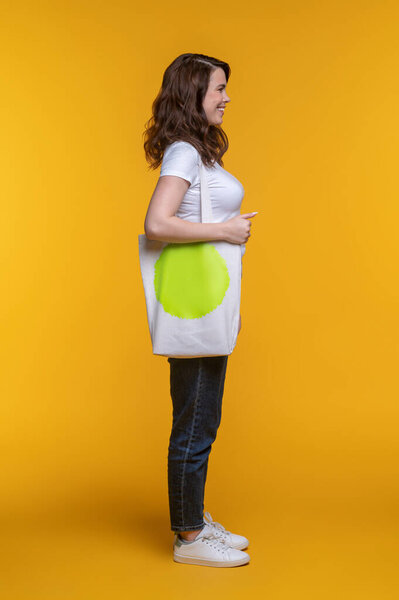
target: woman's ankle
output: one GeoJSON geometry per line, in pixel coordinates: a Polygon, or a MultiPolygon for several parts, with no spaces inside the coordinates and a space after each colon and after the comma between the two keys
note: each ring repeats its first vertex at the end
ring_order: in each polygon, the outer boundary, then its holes
{"type": "Polygon", "coordinates": [[[179,535],[185,540],[190,541],[196,538],[197,536],[203,528],[199,528],[201,529],[191,531],[187,531],[179,532],[179,535]]]}

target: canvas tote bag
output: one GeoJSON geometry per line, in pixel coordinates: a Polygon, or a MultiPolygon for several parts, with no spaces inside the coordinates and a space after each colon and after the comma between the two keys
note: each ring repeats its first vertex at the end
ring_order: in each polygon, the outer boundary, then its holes
{"type": "MultiPolygon", "coordinates": [[[[153,354],[181,358],[227,355],[231,354],[236,344],[239,326],[241,291],[241,245],[218,240],[210,241],[171,243],[147,239],[146,234],[140,234],[138,238],[139,244],[139,259],[146,304],[147,318],[151,338],[153,354]]],[[[213,222],[212,210],[207,181],[207,174],[201,158],[199,157],[200,190],[201,204],[201,222],[213,222]]]]}

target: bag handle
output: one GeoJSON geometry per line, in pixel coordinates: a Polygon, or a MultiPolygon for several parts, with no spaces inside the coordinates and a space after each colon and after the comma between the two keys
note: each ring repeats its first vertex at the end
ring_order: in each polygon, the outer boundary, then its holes
{"type": "Polygon", "coordinates": [[[207,176],[204,165],[202,161],[201,156],[199,156],[200,185],[201,207],[201,222],[204,223],[209,222],[207,223],[213,222],[213,216],[209,190],[207,182],[207,176]]]}

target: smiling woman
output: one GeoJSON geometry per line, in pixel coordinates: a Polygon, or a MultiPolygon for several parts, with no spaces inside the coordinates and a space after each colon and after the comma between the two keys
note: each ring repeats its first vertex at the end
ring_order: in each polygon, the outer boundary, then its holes
{"type": "Polygon", "coordinates": [[[147,124],[144,147],[147,160],[153,169],[161,165],[160,175],[146,214],[140,249],[141,264],[152,264],[145,279],[151,292],[148,296],[158,312],[151,320],[151,326],[157,325],[174,344],[182,339],[187,348],[199,351],[183,357],[169,351],[171,346],[158,354],[167,355],[170,366],[170,389],[173,405],[173,420],[168,451],[168,486],[171,529],[174,533],[173,557],[176,562],[219,567],[232,567],[248,563],[251,557],[242,550],[249,545],[246,537],[228,531],[204,512],[204,493],[209,454],[221,420],[221,409],[228,356],[235,344],[228,347],[219,344],[225,333],[239,332],[239,292],[233,306],[238,308],[226,317],[226,305],[240,281],[240,261],[250,234],[252,213],[240,214],[244,191],[241,182],[223,167],[222,157],[229,147],[227,137],[221,126],[225,108],[231,100],[225,91],[231,70],[227,63],[202,54],[183,54],[175,59],[165,70],[161,89],[153,104],[153,115],[147,124]],[[223,245],[226,241],[226,252],[223,256],[223,245]],[[227,249],[233,258],[229,263],[227,249]]]}

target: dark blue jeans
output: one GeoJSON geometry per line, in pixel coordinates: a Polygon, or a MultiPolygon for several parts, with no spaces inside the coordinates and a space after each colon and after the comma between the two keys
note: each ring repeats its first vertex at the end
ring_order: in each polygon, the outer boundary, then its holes
{"type": "Polygon", "coordinates": [[[228,355],[191,358],[167,358],[170,365],[170,390],[173,407],[173,420],[168,451],[168,488],[171,530],[177,532],[201,529],[204,523],[204,494],[208,463],[208,457],[221,420],[222,402],[228,355]]]}

